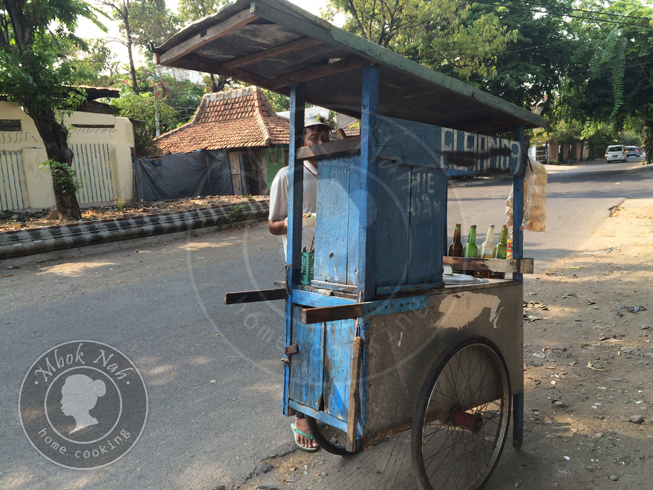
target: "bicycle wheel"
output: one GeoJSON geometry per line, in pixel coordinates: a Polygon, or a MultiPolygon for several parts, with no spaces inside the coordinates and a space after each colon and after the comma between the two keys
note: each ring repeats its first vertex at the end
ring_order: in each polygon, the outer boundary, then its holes
{"type": "Polygon", "coordinates": [[[356,453],[346,451],[347,433],[341,430],[319,421],[305,414],[305,418],[310,432],[314,439],[322,449],[330,453],[341,456],[350,456],[356,453]]]}
{"type": "Polygon", "coordinates": [[[411,449],[413,469],[421,490],[474,490],[482,488],[491,475],[499,459],[507,436],[510,410],[510,383],[505,361],[496,346],[485,338],[475,337],[464,340],[441,354],[432,367],[420,391],[413,420],[411,449]]]}

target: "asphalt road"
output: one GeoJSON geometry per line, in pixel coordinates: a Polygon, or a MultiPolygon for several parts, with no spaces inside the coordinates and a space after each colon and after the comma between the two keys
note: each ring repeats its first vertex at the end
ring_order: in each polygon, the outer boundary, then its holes
{"type": "MultiPolygon", "coordinates": [[[[224,306],[222,300],[224,292],[273,287],[273,282],[283,277],[280,244],[261,228],[185,237],[166,237],[74,252],[82,256],[35,263],[23,259],[4,262],[0,279],[0,357],[0,489],[117,488],[199,489],[208,490],[238,486],[267,458],[292,450],[289,420],[280,415],[283,319],[281,302],[259,303],[242,306],[224,306]],[[106,343],[125,353],[140,370],[149,391],[149,413],[144,432],[131,451],[113,465],[87,471],[77,471],[53,465],[30,445],[21,427],[17,409],[20,386],[32,363],[44,352],[61,343],[84,338],[106,343]]],[[[609,214],[609,209],[627,198],[650,197],[653,167],[640,167],[638,160],[625,163],[555,168],[549,176],[547,233],[526,233],[526,255],[536,259],[536,273],[542,272],[549,262],[576,249],[609,214]]],[[[508,182],[458,182],[450,189],[449,223],[462,222],[465,233],[472,223],[479,225],[481,242],[488,223],[503,223],[508,182]]]]}

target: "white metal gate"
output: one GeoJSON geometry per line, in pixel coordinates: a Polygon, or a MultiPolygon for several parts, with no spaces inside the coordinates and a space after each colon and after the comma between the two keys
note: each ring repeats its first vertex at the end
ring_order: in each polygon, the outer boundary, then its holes
{"type": "Polygon", "coordinates": [[[22,151],[8,151],[0,150],[0,210],[16,210],[25,209],[29,207],[27,196],[27,190],[23,166],[22,151]]]}
{"type": "Polygon", "coordinates": [[[73,164],[73,168],[76,172],[78,180],[82,182],[83,185],[77,193],[77,197],[80,204],[97,203],[111,201],[114,199],[113,185],[110,161],[110,145],[105,143],[87,143],[83,144],[72,144],[71,148],[74,154],[73,164]]]}

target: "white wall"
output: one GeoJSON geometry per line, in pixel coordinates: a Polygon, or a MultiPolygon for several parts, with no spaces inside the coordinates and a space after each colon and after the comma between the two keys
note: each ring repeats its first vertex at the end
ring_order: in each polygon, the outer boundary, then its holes
{"type": "MultiPolygon", "coordinates": [[[[126,200],[133,200],[133,182],[132,153],[134,145],[133,127],[129,119],[106,114],[98,114],[83,112],[73,112],[70,117],[64,116],[64,124],[69,128],[69,144],[76,154],[73,167],[84,184],[78,195],[81,204],[110,201],[117,197],[126,200]],[[94,127],[71,127],[71,125],[82,125],[94,127]]],[[[5,169],[5,173],[0,173],[0,193],[7,187],[7,170],[12,170],[26,182],[22,200],[28,208],[54,208],[54,200],[51,177],[48,172],[38,167],[47,159],[43,142],[32,119],[25,114],[15,103],[0,101],[0,119],[21,119],[22,128],[21,132],[0,131],[0,152],[16,152],[22,161],[22,169],[5,169]]]]}

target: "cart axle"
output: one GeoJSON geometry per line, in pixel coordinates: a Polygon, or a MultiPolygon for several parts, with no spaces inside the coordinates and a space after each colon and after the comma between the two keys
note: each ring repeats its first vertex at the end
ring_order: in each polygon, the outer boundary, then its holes
{"type": "Polygon", "coordinates": [[[457,410],[453,412],[451,419],[452,423],[455,425],[466,428],[471,430],[473,434],[478,433],[483,427],[483,420],[481,414],[470,414],[461,410],[457,410]]]}

